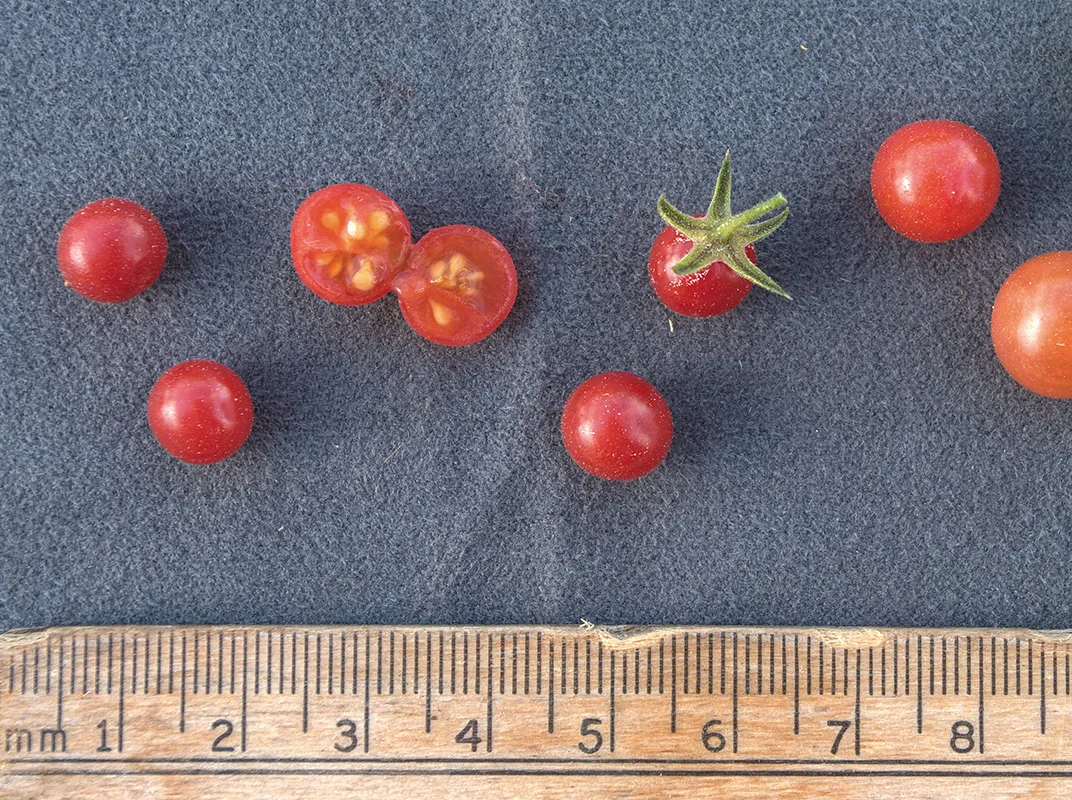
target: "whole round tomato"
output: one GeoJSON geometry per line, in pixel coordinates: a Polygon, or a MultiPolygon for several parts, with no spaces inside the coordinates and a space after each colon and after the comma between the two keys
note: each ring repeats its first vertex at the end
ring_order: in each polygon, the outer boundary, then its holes
{"type": "Polygon", "coordinates": [[[1057,251],[1034,257],[1021,265],[1007,278],[998,293],[993,308],[991,322],[992,341],[999,360],[1010,376],[1027,389],[1050,398],[1072,398],[1072,251],[1057,251]]]}
{"type": "Polygon", "coordinates": [[[934,243],[952,240],[975,230],[990,214],[997,202],[1001,183],[999,163],[992,147],[982,135],[964,123],[948,120],[927,120],[906,125],[889,136],[879,149],[872,166],[871,185],[874,200],[881,216],[897,232],[916,241],[934,243]]]}
{"type": "Polygon", "coordinates": [[[658,213],[666,225],[654,241],[649,256],[648,269],[649,279],[658,297],[672,312],[695,317],[708,317],[724,313],[738,306],[754,284],[789,299],[789,294],[773,279],[758,268],[754,243],[773,234],[788,218],[787,200],[780,192],[744,211],[734,214],[731,207],[732,165],[727,151],[718,174],[713,195],[706,214],[689,215],[670,204],[663,195],[657,202],[658,213]]]}
{"type": "Polygon", "coordinates": [[[650,472],[663,461],[669,449],[673,433],[672,415],[666,401],[651,383],[631,372],[619,371],[599,374],[584,381],[575,389],[566,402],[561,419],[561,432],[567,452],[581,468],[598,477],[615,480],[628,480],[638,478],[650,472]]]}
{"type": "Polygon", "coordinates": [[[408,266],[394,277],[393,284],[404,317],[414,330],[425,338],[442,345],[457,346],[472,344],[486,337],[500,325],[512,308],[516,298],[518,285],[515,267],[509,252],[494,236],[478,228],[462,225],[452,225],[431,230],[413,246],[408,266]]]}
{"type": "Polygon", "coordinates": [[[305,285],[324,300],[343,305],[363,305],[377,300],[390,290],[392,278],[406,262],[412,243],[410,225],[403,211],[390,197],[369,186],[347,183],[328,186],[313,193],[298,208],[291,225],[291,254],[297,274],[305,285]]]}
{"type": "MultiPolygon", "coordinates": [[[[722,314],[734,308],[742,302],[754,284],[734,271],[723,261],[715,261],[696,272],[680,275],[672,269],[695,245],[694,241],[674,227],[666,226],[656,238],[650,251],[648,269],[651,285],[665,306],[676,313],[693,317],[709,317],[722,314]]],[[[751,243],[745,246],[745,253],[752,263],[756,263],[755,247],[751,243]]]]}
{"type": "Polygon", "coordinates": [[[67,284],[84,297],[98,302],[117,303],[131,299],[155,282],[163,269],[167,254],[166,236],[158,220],[149,210],[132,201],[120,198],[105,198],[88,204],[71,216],[61,230],[57,247],[57,258],[60,270],[67,284]]]}
{"type": "Polygon", "coordinates": [[[185,462],[196,464],[216,463],[235,453],[247,439],[253,424],[253,407],[249,392],[239,376],[223,364],[209,360],[191,360],[180,363],[166,371],[153,386],[148,399],[148,421],[153,434],[168,453],[185,462]]]}

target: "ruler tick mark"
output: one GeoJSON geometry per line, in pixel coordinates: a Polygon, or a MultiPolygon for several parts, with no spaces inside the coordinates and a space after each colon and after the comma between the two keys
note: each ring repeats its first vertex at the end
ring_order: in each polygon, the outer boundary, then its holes
{"type": "Polygon", "coordinates": [[[358,631],[352,632],[352,662],[351,693],[356,696],[359,691],[359,646],[358,631]]]}
{"type": "MultiPolygon", "coordinates": [[[[714,635],[710,632],[708,635],[708,694],[713,696],[714,690],[714,635]]],[[[784,636],[783,643],[784,645],[784,636]]]]}
{"type": "Polygon", "coordinates": [[[321,649],[322,647],[321,634],[317,633],[315,640],[315,679],[314,683],[316,696],[321,694],[321,649]]]}
{"type": "Polygon", "coordinates": [[[585,695],[591,695],[591,641],[586,639],[585,644],[585,695]]]}
{"type": "Polygon", "coordinates": [[[979,735],[979,752],[982,756],[985,751],[985,730],[984,697],[985,693],[984,688],[984,672],[983,668],[984,660],[984,642],[981,636],[978,641],[979,665],[979,689],[978,693],[979,699],[978,717],[979,735]]]}
{"type": "MultiPolygon", "coordinates": [[[[363,739],[363,752],[367,754],[370,750],[370,681],[371,664],[370,653],[370,635],[366,632],[365,637],[364,692],[363,717],[364,734],[363,739]]],[[[430,702],[431,693],[429,690],[428,697],[430,702]]],[[[429,680],[431,672],[429,667],[429,680]]],[[[356,657],[356,647],[355,645],[355,659],[356,657]]]]}
{"type": "MultiPolygon", "coordinates": [[[[395,691],[395,632],[392,630],[389,635],[389,694],[393,695],[395,691]]],[[[453,678],[454,680],[453,642],[452,640],[452,694],[454,691],[453,678]]]]}
{"type": "Polygon", "coordinates": [[[183,632],[181,640],[181,670],[180,689],[181,693],[180,702],[180,720],[179,729],[180,733],[185,732],[186,691],[187,657],[187,646],[186,633],[183,632]]]}
{"type": "Polygon", "coordinates": [[[616,664],[615,657],[613,650],[610,655],[610,710],[609,708],[610,720],[609,724],[610,732],[610,753],[615,752],[615,725],[616,721],[615,696],[615,668],[616,664]]]}
{"type": "MultiPolygon", "coordinates": [[[[431,635],[429,632],[426,636],[426,666],[425,709],[425,732],[430,734],[431,730],[432,715],[431,711],[432,693],[432,644],[431,635]]],[[[479,653],[479,647],[480,637],[478,633],[477,638],[477,648],[479,653]]],[[[479,670],[476,678],[479,680],[479,670]]]]}
{"type": "Polygon", "coordinates": [[[309,707],[309,633],[304,633],[304,664],[302,702],[302,733],[308,733],[309,707]]]}
{"type": "Polygon", "coordinates": [[[894,696],[898,696],[899,692],[899,653],[898,640],[895,638],[893,642],[893,653],[892,660],[893,674],[892,683],[894,696]]]}
{"type": "Polygon", "coordinates": [[[474,664],[474,690],[477,695],[481,694],[481,668],[482,664],[481,657],[481,637],[478,633],[475,641],[474,664]]]}
{"type": "Polygon", "coordinates": [[[732,750],[734,754],[738,752],[739,729],[738,722],[738,634],[734,631],[732,645],[733,649],[732,654],[732,688],[733,692],[732,699],[732,750]]]}
{"type": "Polygon", "coordinates": [[[548,653],[548,723],[547,727],[548,733],[554,733],[554,703],[555,681],[554,669],[555,647],[552,639],[548,653]]]}
{"type": "MultiPolygon", "coordinates": [[[[242,700],[241,713],[241,752],[246,752],[247,744],[248,689],[248,632],[243,630],[242,669],[242,689],[241,696],[242,700]]],[[[259,647],[259,633],[258,631],[257,640],[259,647]]],[[[232,632],[232,643],[234,640],[234,635],[232,632]]],[[[232,670],[234,660],[232,655],[232,670]]]]}
{"type": "MultiPolygon", "coordinates": [[[[120,639],[120,667],[119,690],[118,720],[117,737],[117,751],[122,754],[124,747],[124,739],[125,709],[124,705],[125,695],[125,667],[126,663],[125,650],[126,636],[124,632],[120,639]]],[[[110,650],[111,648],[111,636],[110,638],[110,650]]]]}
{"type": "Polygon", "coordinates": [[[463,694],[468,694],[469,674],[469,643],[468,634],[466,631],[463,635],[463,694]]]}
{"type": "MultiPolygon", "coordinates": [[[[861,753],[861,679],[860,675],[861,665],[861,651],[856,647],[855,682],[854,728],[854,754],[858,757],[861,753]]],[[[883,656],[885,652],[885,646],[883,646],[883,656]]],[[[846,681],[848,670],[846,666],[846,681]]],[[[846,660],[848,651],[846,647],[846,660]]]]}
{"type": "MultiPolygon", "coordinates": [[[[377,659],[376,663],[377,679],[377,695],[382,695],[383,691],[383,634],[381,629],[377,636],[377,659]]],[[[442,693],[442,669],[440,676],[441,684],[440,693],[442,693]]],[[[442,664],[442,639],[440,657],[442,664]]]]}
{"type": "Polygon", "coordinates": [[[670,727],[671,733],[675,733],[677,728],[677,682],[677,638],[674,634],[671,638],[671,694],[670,717],[670,727]]]}
{"type": "Polygon", "coordinates": [[[450,695],[456,694],[456,665],[457,661],[456,654],[456,634],[452,632],[450,639],[450,695]]]}
{"type": "Polygon", "coordinates": [[[686,695],[689,693],[689,637],[687,633],[683,637],[683,659],[684,663],[683,670],[683,678],[682,693],[686,695]]]}
{"type": "Polygon", "coordinates": [[[794,723],[794,734],[799,734],[800,730],[799,726],[800,720],[800,664],[799,635],[794,633],[794,723]]]}
{"type": "MultiPolygon", "coordinates": [[[[486,740],[486,750],[490,753],[493,749],[493,705],[494,685],[492,669],[493,662],[494,638],[490,633],[488,638],[487,673],[486,729],[487,731],[486,740]]],[[[500,642],[500,652],[503,648],[503,639],[500,642]]],[[[503,671],[500,670],[500,677],[503,671]]]]}
{"type": "Polygon", "coordinates": [[[922,636],[917,636],[917,728],[917,734],[922,734],[923,714],[922,666],[922,636]]]}

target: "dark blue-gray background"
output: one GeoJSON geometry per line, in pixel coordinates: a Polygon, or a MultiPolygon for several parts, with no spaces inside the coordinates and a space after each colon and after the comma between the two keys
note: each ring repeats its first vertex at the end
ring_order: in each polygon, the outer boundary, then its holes
{"type": "Polygon", "coordinates": [[[0,26],[0,627],[83,623],[576,622],[1068,626],[1072,592],[1072,404],[1037,398],[1008,380],[990,350],[989,309],[1003,278],[1027,256],[1072,246],[1072,17],[1065,2],[941,2],[539,3],[331,3],[300,10],[275,3],[5,3],[0,26]],[[519,302],[502,328],[478,346],[452,350],[424,342],[406,326],[392,297],[362,309],[329,305],[302,288],[289,261],[288,228],[294,209],[311,190],[340,180],[370,183],[396,198],[419,235],[436,226],[464,222],[488,229],[512,250],[520,278],[519,302]],[[733,149],[738,209],[780,190],[790,198],[790,221],[760,248],[761,264],[795,296],[792,303],[757,291],[725,318],[669,321],[646,281],[646,252],[660,225],[653,204],[661,192],[691,212],[703,210],[725,149],[733,149]],[[897,126],[939,116],[973,124],[994,144],[1003,168],[1003,193],[989,222],[965,239],[941,246],[913,244],[886,228],[872,206],[867,176],[875,149],[897,126]],[[608,369],[632,369],[656,383],[673,409],[677,433],[667,462],[643,481],[610,484],[581,473],[561,448],[557,419],[566,396],[581,379],[608,369]],[[64,288],[54,260],[55,239],[65,218],[84,203],[109,194],[135,198],[159,215],[171,243],[167,266],[156,286],[122,306],[95,305],[64,288]],[[151,438],[143,407],[154,378],[180,359],[219,358],[245,377],[257,408],[253,436],[236,457],[213,467],[190,467],[168,457],[151,438]]]}

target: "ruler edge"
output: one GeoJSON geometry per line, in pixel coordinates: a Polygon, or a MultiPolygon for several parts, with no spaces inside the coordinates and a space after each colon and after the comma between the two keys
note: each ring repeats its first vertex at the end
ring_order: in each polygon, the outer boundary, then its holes
{"type": "Polygon", "coordinates": [[[0,632],[0,651],[92,631],[116,633],[162,633],[192,629],[231,632],[259,632],[289,630],[313,633],[338,633],[358,630],[407,632],[470,631],[507,634],[542,632],[546,634],[599,638],[604,645],[613,648],[631,648],[676,635],[718,632],[743,635],[770,634],[811,636],[838,647],[868,647],[908,636],[954,636],[977,637],[1011,636],[1041,640],[1072,646],[1072,629],[1045,630],[1013,627],[909,627],[733,625],[703,624],[672,626],[568,624],[445,624],[312,624],[292,623],[270,624],[211,624],[147,624],[89,625],[18,628],[0,632]]]}

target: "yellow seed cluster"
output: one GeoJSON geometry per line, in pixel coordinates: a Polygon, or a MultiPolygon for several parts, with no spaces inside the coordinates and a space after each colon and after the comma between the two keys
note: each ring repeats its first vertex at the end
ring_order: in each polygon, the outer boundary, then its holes
{"type": "Polygon", "coordinates": [[[375,209],[362,220],[353,212],[346,214],[341,209],[329,209],[321,214],[320,223],[328,231],[338,236],[341,246],[340,250],[318,254],[315,258],[317,265],[323,268],[325,277],[332,280],[338,279],[347,271],[346,283],[353,289],[362,292],[371,290],[376,284],[379,277],[377,268],[373,260],[363,256],[370,246],[381,249],[389,247],[390,239],[386,232],[390,225],[390,216],[382,209],[375,209]]]}
{"type": "Polygon", "coordinates": [[[434,284],[453,291],[467,297],[472,297],[476,295],[484,278],[484,273],[476,268],[460,253],[453,253],[449,257],[435,261],[428,268],[429,279],[434,284]]]}

